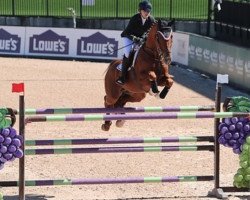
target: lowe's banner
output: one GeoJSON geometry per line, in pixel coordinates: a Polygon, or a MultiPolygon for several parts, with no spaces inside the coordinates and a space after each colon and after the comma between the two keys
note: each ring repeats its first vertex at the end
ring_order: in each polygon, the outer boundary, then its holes
{"type": "Polygon", "coordinates": [[[208,38],[195,35],[190,35],[189,40],[188,65],[193,68],[197,69],[200,71],[214,75],[219,74],[217,73],[224,74],[228,74],[230,83],[232,83],[245,89],[250,89],[250,50],[246,48],[242,48],[208,38]]]}
{"type": "MultiPolygon", "coordinates": [[[[0,54],[17,55],[24,56],[48,57],[90,59],[101,59],[110,60],[122,58],[124,51],[124,45],[120,35],[122,31],[110,30],[86,29],[58,28],[48,27],[22,27],[0,26],[0,54]]],[[[174,32],[173,41],[173,56],[172,54],[173,61],[188,65],[188,53],[189,35],[187,34],[174,32]]]]}
{"type": "Polygon", "coordinates": [[[24,54],[24,50],[25,40],[24,42],[25,36],[25,28],[23,27],[0,27],[0,54],[22,55],[24,54]]]}
{"type": "Polygon", "coordinates": [[[83,29],[39,27],[28,27],[0,26],[0,55],[10,55],[46,57],[55,57],[91,59],[100,59],[111,60],[123,57],[123,42],[120,35],[121,31],[111,30],[83,29]]]}
{"type": "Polygon", "coordinates": [[[116,31],[84,29],[77,29],[55,28],[36,28],[26,27],[26,39],[25,55],[34,56],[42,56],[65,57],[80,58],[103,59],[110,60],[114,59],[121,58],[123,54],[123,50],[117,50],[123,46],[120,36],[121,31],[116,31]]]}

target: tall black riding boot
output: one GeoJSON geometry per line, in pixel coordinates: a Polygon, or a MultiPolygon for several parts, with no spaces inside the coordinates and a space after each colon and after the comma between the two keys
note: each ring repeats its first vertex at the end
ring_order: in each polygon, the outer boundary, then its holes
{"type": "Polygon", "coordinates": [[[125,82],[126,77],[127,73],[127,71],[130,66],[129,67],[130,63],[129,58],[128,59],[125,55],[123,58],[122,65],[122,70],[121,75],[116,81],[117,84],[123,85],[125,82]]]}

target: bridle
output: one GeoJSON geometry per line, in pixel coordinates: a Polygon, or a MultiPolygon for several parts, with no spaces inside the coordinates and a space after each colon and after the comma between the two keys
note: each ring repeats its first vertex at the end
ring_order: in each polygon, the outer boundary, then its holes
{"type": "MultiPolygon", "coordinates": [[[[147,47],[146,48],[145,42],[142,46],[142,49],[148,56],[152,57],[155,62],[160,62],[162,66],[163,63],[164,65],[165,59],[165,55],[171,55],[171,48],[168,48],[164,49],[164,53],[160,47],[159,34],[161,34],[165,41],[166,40],[171,40],[172,38],[172,30],[169,26],[168,29],[170,29],[170,33],[166,39],[165,35],[162,32],[158,30],[155,37],[156,41],[155,45],[156,47],[156,54],[151,48],[147,47]]],[[[167,63],[168,64],[170,64],[171,61],[167,63]]],[[[147,34],[148,35],[149,31],[147,34]]]]}

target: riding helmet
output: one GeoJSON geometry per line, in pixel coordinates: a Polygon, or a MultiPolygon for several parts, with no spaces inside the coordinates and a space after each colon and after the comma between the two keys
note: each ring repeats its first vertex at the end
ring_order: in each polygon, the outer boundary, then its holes
{"type": "Polygon", "coordinates": [[[143,2],[142,0],[139,4],[139,10],[143,10],[147,12],[150,12],[152,8],[152,5],[149,1],[145,0],[143,2]]]}

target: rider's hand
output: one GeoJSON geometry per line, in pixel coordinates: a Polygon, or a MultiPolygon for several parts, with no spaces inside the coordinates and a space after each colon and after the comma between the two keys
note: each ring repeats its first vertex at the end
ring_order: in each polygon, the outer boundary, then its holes
{"type": "Polygon", "coordinates": [[[138,43],[142,43],[143,42],[143,38],[138,37],[134,36],[133,37],[133,42],[138,43]]]}

